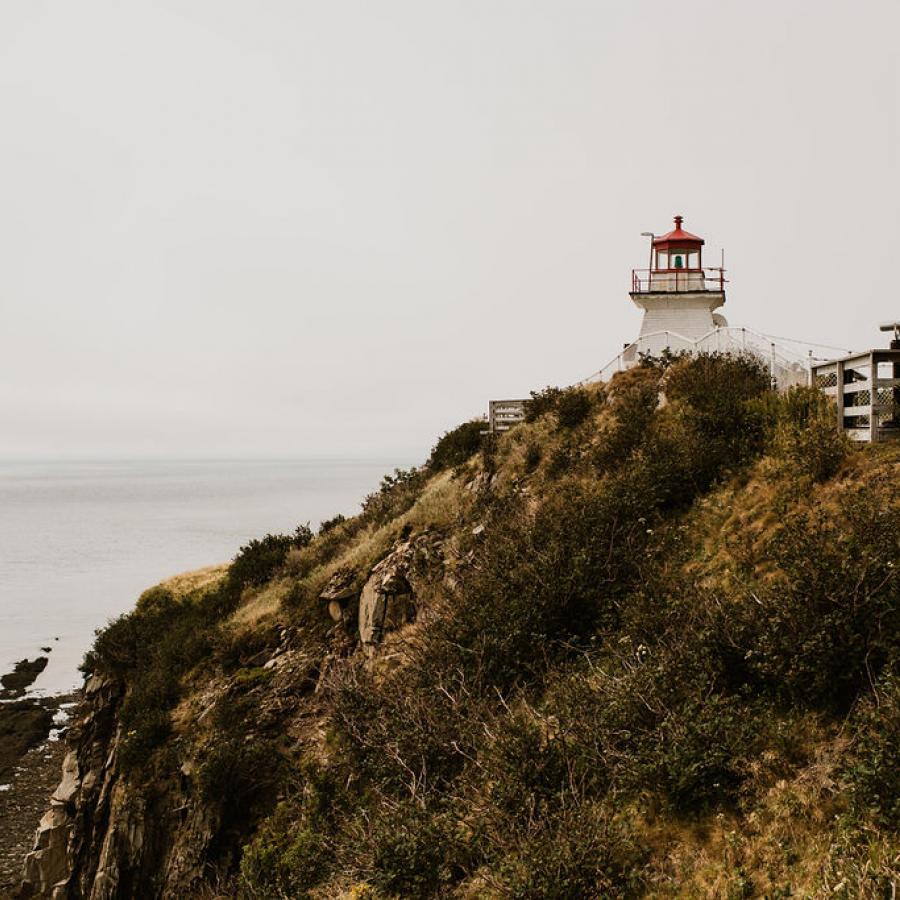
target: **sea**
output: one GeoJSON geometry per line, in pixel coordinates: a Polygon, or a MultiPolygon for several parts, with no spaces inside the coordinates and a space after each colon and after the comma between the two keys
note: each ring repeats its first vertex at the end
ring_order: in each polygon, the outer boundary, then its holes
{"type": "Polygon", "coordinates": [[[353,515],[366,495],[376,489],[384,473],[412,464],[407,460],[328,460],[0,462],[0,674],[11,671],[15,661],[46,654],[50,663],[32,687],[35,694],[65,693],[81,684],[78,666],[92,642],[95,630],[132,608],[141,591],[177,573],[229,561],[247,540],[269,533],[291,533],[297,525],[308,523],[313,527],[338,513],[353,515]]]}

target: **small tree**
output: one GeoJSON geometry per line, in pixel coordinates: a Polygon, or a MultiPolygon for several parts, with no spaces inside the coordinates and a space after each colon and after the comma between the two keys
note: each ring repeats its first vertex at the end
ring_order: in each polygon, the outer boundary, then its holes
{"type": "Polygon", "coordinates": [[[474,420],[464,423],[442,435],[432,450],[427,466],[434,471],[457,467],[468,461],[479,449],[481,445],[481,432],[485,427],[485,423],[481,420],[474,420]]]}

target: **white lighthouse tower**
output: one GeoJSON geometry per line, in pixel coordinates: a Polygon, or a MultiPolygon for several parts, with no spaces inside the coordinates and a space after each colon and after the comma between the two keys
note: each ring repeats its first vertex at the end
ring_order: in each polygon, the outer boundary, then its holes
{"type": "Polygon", "coordinates": [[[703,239],[682,229],[683,216],[675,215],[675,229],[659,237],[652,236],[650,269],[632,271],[631,299],[644,313],[638,342],[645,352],[658,353],[664,348],[677,349],[681,344],[692,345],[716,329],[727,325],[726,319],[714,311],[725,304],[724,268],[704,269],[702,262],[703,239]]]}

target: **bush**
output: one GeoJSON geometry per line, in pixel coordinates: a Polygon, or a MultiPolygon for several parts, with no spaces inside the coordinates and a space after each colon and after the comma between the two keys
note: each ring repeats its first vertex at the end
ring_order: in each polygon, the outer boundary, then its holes
{"type": "Polygon", "coordinates": [[[568,900],[572,898],[592,898],[634,896],[640,895],[640,867],[644,853],[626,825],[601,806],[582,803],[530,824],[510,852],[499,859],[501,882],[500,887],[504,895],[519,900],[568,900]]]}
{"type": "Polygon", "coordinates": [[[347,521],[346,517],[342,514],[338,513],[337,515],[320,523],[319,534],[320,535],[326,534],[347,521]]]}
{"type": "Polygon", "coordinates": [[[592,399],[589,393],[581,388],[570,388],[562,393],[556,404],[556,410],[559,427],[566,429],[573,429],[582,423],[590,414],[592,407],[592,399]]]}
{"type": "Polygon", "coordinates": [[[481,445],[481,433],[486,427],[484,420],[477,419],[467,422],[445,433],[438,441],[432,450],[427,466],[435,472],[460,466],[477,453],[481,445]]]}
{"type": "Polygon", "coordinates": [[[525,403],[525,422],[532,422],[549,413],[556,413],[559,428],[573,429],[583,422],[591,412],[593,400],[589,392],[580,387],[561,388],[549,386],[541,391],[532,391],[530,400],[525,403]]]}
{"type": "Polygon", "coordinates": [[[530,391],[531,399],[525,403],[525,421],[530,423],[535,421],[547,413],[555,411],[559,400],[563,394],[563,389],[549,386],[540,391],[530,391]]]}
{"type": "Polygon", "coordinates": [[[85,673],[97,671],[116,677],[127,688],[120,713],[125,734],[121,759],[126,770],[135,770],[145,765],[154,751],[168,736],[170,727],[169,711],[180,699],[182,676],[200,662],[209,658],[218,640],[218,622],[233,610],[238,596],[232,581],[226,577],[217,585],[196,596],[179,600],[163,588],[155,588],[143,594],[133,611],[114,620],[104,629],[98,631],[92,649],[86,654],[82,669],[85,673]]]}
{"type": "Polygon", "coordinates": [[[274,897],[306,898],[310,890],[326,878],[334,866],[332,847],[336,814],[341,811],[336,807],[338,787],[329,773],[312,764],[304,763],[298,773],[299,783],[262,824],[250,844],[244,847],[241,860],[239,882],[242,896],[264,900],[274,897]]]}
{"type": "Polygon", "coordinates": [[[244,848],[241,859],[239,880],[241,891],[240,897],[269,900],[274,897],[294,898],[300,900],[310,897],[310,889],[316,886],[330,870],[330,860],[324,848],[325,835],[307,826],[299,825],[289,819],[290,824],[278,827],[273,823],[267,823],[257,832],[251,844],[244,848]]]}
{"type": "Polygon", "coordinates": [[[735,424],[732,420],[736,416],[744,420],[746,404],[772,390],[764,362],[754,355],[735,355],[724,353],[702,353],[679,361],[670,366],[663,383],[667,398],[672,401],[680,400],[689,404],[710,433],[717,433],[723,428],[733,428],[735,424]]]}
{"type": "Polygon", "coordinates": [[[522,707],[510,712],[506,710],[484,723],[488,739],[481,742],[478,753],[479,764],[476,771],[466,773],[471,782],[470,793],[480,795],[473,808],[480,808],[477,828],[488,839],[499,845],[503,843],[510,822],[536,820],[552,814],[561,805],[573,799],[570,777],[573,773],[568,745],[554,734],[554,719],[542,716],[523,702],[522,707]]]}
{"type": "Polygon", "coordinates": [[[226,672],[233,671],[245,665],[256,656],[277,646],[278,636],[274,625],[268,625],[239,630],[234,627],[224,627],[216,632],[213,639],[213,656],[226,672]]]}
{"type": "Polygon", "coordinates": [[[789,700],[844,711],[900,651],[898,599],[900,595],[900,568],[897,564],[897,536],[900,532],[900,490],[887,478],[840,495],[835,511],[799,512],[788,519],[767,546],[768,552],[786,578],[745,600],[742,641],[751,651],[748,661],[751,670],[789,700]]]}
{"type": "Polygon", "coordinates": [[[525,464],[526,470],[530,472],[535,470],[540,463],[542,456],[542,451],[539,443],[529,443],[526,448],[525,453],[525,464]]]}
{"type": "Polygon", "coordinates": [[[768,409],[770,440],[774,454],[783,460],[790,472],[804,475],[817,482],[823,482],[834,475],[850,451],[850,441],[836,425],[836,408],[826,396],[816,389],[795,386],[785,393],[775,395],[768,409]]]}
{"type": "Polygon", "coordinates": [[[410,897],[423,897],[440,895],[441,887],[460,877],[453,864],[457,842],[440,815],[413,802],[407,802],[395,808],[386,807],[373,823],[368,837],[371,846],[372,862],[371,882],[377,888],[391,896],[410,897]]]}
{"type": "Polygon", "coordinates": [[[219,805],[222,809],[224,827],[244,816],[255,802],[263,799],[266,792],[278,781],[282,760],[273,741],[258,738],[248,741],[242,735],[218,741],[209,748],[199,767],[198,780],[201,795],[206,802],[219,805]]]}
{"type": "Polygon", "coordinates": [[[885,828],[900,829],[900,708],[900,678],[892,674],[885,677],[870,696],[866,697],[855,717],[855,733],[849,761],[844,768],[844,776],[849,783],[852,803],[855,813],[864,820],[871,819],[885,828]]]}
{"type": "Polygon", "coordinates": [[[744,778],[745,760],[757,751],[763,731],[746,698],[715,694],[699,696],[688,690],[689,697],[660,722],[653,745],[642,766],[646,773],[646,780],[640,779],[648,787],[656,787],[677,813],[696,812],[734,801],[744,778]]]}
{"type": "Polygon", "coordinates": [[[639,366],[642,368],[654,369],[661,372],[665,371],[677,362],[690,358],[692,354],[687,350],[673,351],[668,347],[664,347],[658,356],[648,352],[639,352],[639,366]]]}
{"type": "Polygon", "coordinates": [[[308,525],[297,526],[294,535],[267,534],[262,539],[253,539],[240,548],[229,569],[229,577],[241,588],[249,586],[259,586],[268,582],[283,565],[290,550],[304,548],[312,541],[313,535],[308,525]]]}
{"type": "Polygon", "coordinates": [[[401,515],[413,506],[420,495],[427,479],[427,471],[414,468],[404,470],[397,468],[393,473],[384,476],[377,491],[367,496],[363,502],[359,521],[381,525],[401,515]]]}
{"type": "Polygon", "coordinates": [[[749,697],[729,692],[721,677],[720,661],[690,635],[673,633],[663,642],[650,647],[623,637],[588,659],[588,668],[579,666],[552,683],[543,712],[554,719],[565,747],[569,777],[589,796],[603,797],[610,791],[631,794],[652,793],[665,806],[680,814],[701,812],[712,807],[735,802],[747,771],[747,760],[772,743],[770,722],[749,697]]]}
{"type": "Polygon", "coordinates": [[[594,452],[593,462],[601,472],[627,461],[633,452],[647,439],[658,403],[658,379],[651,380],[646,378],[618,389],[612,394],[609,405],[613,418],[613,426],[603,437],[603,441],[594,452]]]}
{"type": "Polygon", "coordinates": [[[458,774],[465,760],[465,753],[474,746],[472,731],[479,727],[476,720],[470,720],[478,706],[478,698],[465,694],[458,681],[452,682],[436,667],[394,673],[383,679],[376,679],[370,671],[354,666],[332,675],[328,683],[328,698],[334,723],[338,730],[347,763],[361,781],[378,785],[381,789],[403,796],[439,789],[458,774]]]}

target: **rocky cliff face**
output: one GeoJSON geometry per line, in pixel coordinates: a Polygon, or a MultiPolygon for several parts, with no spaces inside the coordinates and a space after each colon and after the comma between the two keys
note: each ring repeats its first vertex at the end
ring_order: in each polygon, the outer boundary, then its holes
{"type": "MultiPolygon", "coordinates": [[[[132,780],[119,763],[123,734],[117,715],[129,686],[112,678],[94,674],[86,680],[82,701],[69,728],[62,777],[36,832],[34,848],[26,860],[19,896],[103,900],[122,897],[189,897],[221,862],[217,857],[230,835],[223,834],[223,803],[198,789],[198,765],[189,740],[179,741],[180,763],[177,776],[156,780],[150,785],[132,780]]],[[[415,622],[428,597],[429,586],[441,581],[445,574],[441,539],[431,533],[397,541],[370,571],[339,570],[318,598],[338,624],[333,628],[331,645],[339,650],[316,660],[297,644],[295,628],[279,628],[277,644],[257,654],[258,667],[238,672],[261,671],[270,675],[255,721],[290,730],[292,721],[306,721],[302,731],[309,737],[316,712],[314,693],[322,674],[348,651],[373,659],[388,636],[415,622]]],[[[190,709],[202,720],[219,704],[227,703],[235,685],[226,680],[206,684],[190,709]]]]}

